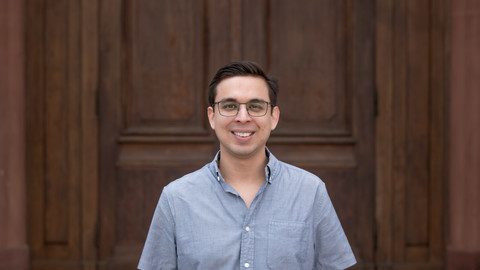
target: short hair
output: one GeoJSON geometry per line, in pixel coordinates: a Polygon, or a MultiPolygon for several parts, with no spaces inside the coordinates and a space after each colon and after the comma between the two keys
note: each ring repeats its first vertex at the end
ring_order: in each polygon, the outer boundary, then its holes
{"type": "Polygon", "coordinates": [[[217,92],[217,86],[222,80],[233,77],[240,76],[250,76],[263,78],[267,85],[268,86],[270,102],[272,108],[276,106],[278,91],[279,91],[278,86],[277,80],[270,76],[266,75],[262,69],[256,63],[247,61],[236,61],[228,64],[219,69],[216,74],[213,78],[209,85],[208,92],[208,102],[210,106],[214,107],[215,99],[217,92]]]}

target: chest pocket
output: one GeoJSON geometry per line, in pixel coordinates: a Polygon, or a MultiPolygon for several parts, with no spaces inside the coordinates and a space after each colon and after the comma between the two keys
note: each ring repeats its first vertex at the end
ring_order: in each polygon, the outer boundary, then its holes
{"type": "Polygon", "coordinates": [[[268,237],[267,264],[270,269],[287,269],[289,270],[302,269],[302,265],[305,263],[307,244],[306,225],[302,222],[280,221],[271,221],[269,225],[268,237]]]}

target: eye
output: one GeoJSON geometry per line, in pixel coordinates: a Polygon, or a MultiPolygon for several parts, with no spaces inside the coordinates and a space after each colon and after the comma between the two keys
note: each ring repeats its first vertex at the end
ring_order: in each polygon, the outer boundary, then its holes
{"type": "Polygon", "coordinates": [[[221,108],[226,111],[232,111],[237,110],[238,106],[238,104],[234,102],[222,102],[221,104],[221,108]]]}
{"type": "Polygon", "coordinates": [[[264,110],[265,104],[261,102],[252,102],[248,104],[248,108],[250,111],[259,112],[264,110]]]}

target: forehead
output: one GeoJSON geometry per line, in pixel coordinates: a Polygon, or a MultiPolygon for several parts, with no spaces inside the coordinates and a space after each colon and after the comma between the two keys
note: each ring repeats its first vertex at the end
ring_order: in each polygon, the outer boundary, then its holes
{"type": "Polygon", "coordinates": [[[222,100],[220,99],[230,98],[238,100],[242,100],[261,99],[269,102],[269,94],[268,87],[264,79],[260,77],[248,76],[236,76],[222,80],[217,86],[216,100],[222,100]]]}

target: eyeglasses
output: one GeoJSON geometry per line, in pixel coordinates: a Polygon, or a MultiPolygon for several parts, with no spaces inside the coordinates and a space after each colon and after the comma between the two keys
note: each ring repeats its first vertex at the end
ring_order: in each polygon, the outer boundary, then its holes
{"type": "Polygon", "coordinates": [[[213,103],[218,105],[220,115],[227,117],[232,117],[237,115],[240,109],[241,104],[246,104],[246,109],[248,113],[251,117],[260,117],[265,116],[268,110],[268,106],[270,102],[256,100],[245,103],[236,102],[236,101],[225,100],[217,102],[213,103]]]}

